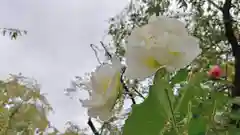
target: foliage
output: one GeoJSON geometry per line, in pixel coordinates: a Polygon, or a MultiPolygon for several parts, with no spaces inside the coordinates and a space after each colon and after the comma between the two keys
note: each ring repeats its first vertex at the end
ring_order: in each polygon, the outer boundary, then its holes
{"type": "Polygon", "coordinates": [[[15,39],[15,41],[18,36],[22,36],[27,34],[27,31],[26,30],[22,30],[10,28],[0,28],[0,30],[3,36],[5,36],[7,33],[9,35],[11,39],[15,39]]]}
{"type": "MultiPolygon", "coordinates": [[[[24,77],[20,75],[12,75],[5,81],[0,81],[0,135],[14,135],[18,134],[23,135],[27,134],[28,135],[33,135],[37,133],[41,135],[47,132],[50,135],[55,135],[60,133],[56,128],[51,125],[48,119],[48,115],[52,110],[52,108],[48,102],[44,94],[41,94],[39,84],[33,79],[24,77]]],[[[81,129],[72,123],[68,123],[68,126],[66,130],[62,135],[67,135],[82,134],[87,131],[81,129]]]]}

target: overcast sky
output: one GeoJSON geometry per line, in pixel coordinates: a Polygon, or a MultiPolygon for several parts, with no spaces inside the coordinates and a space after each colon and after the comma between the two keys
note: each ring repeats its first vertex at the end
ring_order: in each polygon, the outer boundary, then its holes
{"type": "Polygon", "coordinates": [[[20,72],[25,76],[34,77],[42,86],[42,91],[49,94],[47,97],[55,110],[55,114],[50,116],[50,119],[54,125],[63,130],[64,125],[68,120],[79,123],[80,126],[86,126],[86,113],[79,103],[70,99],[63,94],[64,88],[68,87],[70,81],[74,76],[78,75],[80,76],[87,72],[91,71],[97,64],[96,58],[89,46],[90,43],[99,43],[106,31],[108,24],[106,21],[109,17],[113,16],[122,10],[126,4],[128,0],[0,0],[0,15],[1,19],[0,23],[0,27],[15,28],[24,29],[28,31],[28,35],[24,37],[20,37],[15,41],[5,37],[0,36],[0,56],[1,60],[0,77],[5,77],[10,73],[16,74],[20,72]]]}

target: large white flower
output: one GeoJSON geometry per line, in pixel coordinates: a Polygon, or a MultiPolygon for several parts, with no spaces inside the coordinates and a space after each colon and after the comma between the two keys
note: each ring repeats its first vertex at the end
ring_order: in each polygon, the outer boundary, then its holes
{"type": "Polygon", "coordinates": [[[130,79],[139,79],[141,80],[151,76],[160,68],[165,68],[169,72],[173,72],[185,67],[191,62],[201,53],[201,49],[199,47],[199,40],[194,37],[189,35],[187,30],[182,22],[178,20],[173,18],[161,17],[153,17],[149,19],[149,23],[141,27],[135,28],[130,35],[127,40],[126,52],[125,57],[126,55],[126,62],[127,68],[125,74],[130,79]]]}
{"type": "Polygon", "coordinates": [[[86,100],[83,100],[82,103],[83,107],[89,108],[88,109],[88,115],[91,117],[98,118],[102,120],[103,121],[107,121],[112,115],[113,111],[112,111],[115,104],[117,98],[122,89],[120,81],[121,74],[120,76],[121,66],[120,62],[118,59],[114,58],[112,64],[104,64],[99,66],[91,75],[90,81],[86,84],[87,88],[91,90],[90,93],[90,98],[86,100]]]}

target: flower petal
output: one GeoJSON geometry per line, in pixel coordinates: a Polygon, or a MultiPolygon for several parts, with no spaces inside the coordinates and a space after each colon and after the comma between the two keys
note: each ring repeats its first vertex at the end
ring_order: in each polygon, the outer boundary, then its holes
{"type": "Polygon", "coordinates": [[[111,110],[111,109],[104,107],[100,107],[96,108],[89,108],[88,110],[88,114],[89,116],[94,118],[98,118],[103,121],[107,121],[112,117],[113,113],[111,110]]]}
{"type": "Polygon", "coordinates": [[[113,114],[114,113],[108,110],[102,110],[101,114],[99,114],[99,119],[103,121],[108,121],[112,116],[113,114]]]}
{"type": "Polygon", "coordinates": [[[130,79],[137,79],[142,80],[153,75],[158,69],[160,66],[160,64],[159,67],[155,67],[152,63],[151,65],[152,62],[148,63],[149,61],[149,59],[155,60],[153,56],[149,53],[152,53],[147,49],[143,47],[128,47],[128,51],[126,53],[126,63],[127,67],[125,72],[125,76],[129,78],[130,79]]]}
{"type": "Polygon", "coordinates": [[[111,58],[112,64],[112,66],[114,70],[119,71],[120,71],[123,66],[121,63],[120,59],[115,56],[113,56],[112,60],[111,58]]]}
{"type": "Polygon", "coordinates": [[[161,16],[155,18],[154,16],[150,18],[152,19],[150,20],[148,25],[152,25],[152,29],[157,31],[158,30],[160,32],[168,32],[172,34],[174,34],[180,36],[184,36],[188,35],[187,29],[185,28],[185,24],[177,19],[173,18],[172,18],[161,16]]]}

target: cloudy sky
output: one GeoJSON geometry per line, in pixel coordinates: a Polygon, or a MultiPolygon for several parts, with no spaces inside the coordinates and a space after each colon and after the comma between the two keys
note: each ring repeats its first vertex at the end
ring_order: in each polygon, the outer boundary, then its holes
{"type": "Polygon", "coordinates": [[[0,23],[0,27],[15,28],[24,29],[28,31],[28,35],[17,39],[16,41],[8,39],[10,38],[0,36],[0,56],[1,60],[0,77],[5,77],[10,73],[16,74],[20,72],[25,76],[34,77],[42,86],[42,91],[49,94],[47,97],[55,110],[54,114],[50,116],[50,119],[54,125],[63,130],[64,124],[68,120],[79,123],[80,126],[86,126],[86,113],[79,103],[70,99],[63,94],[64,88],[68,87],[71,79],[76,75],[80,76],[87,72],[91,71],[97,64],[94,54],[88,45],[91,43],[99,43],[105,33],[108,26],[107,19],[121,11],[125,7],[128,0],[0,0],[0,15],[1,19],[0,23]]]}

